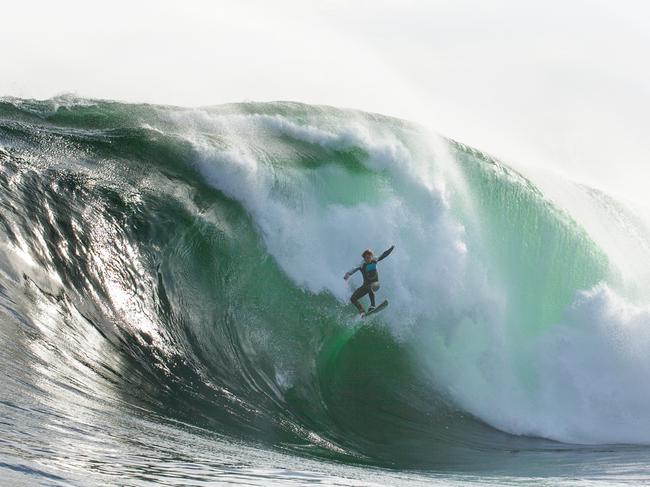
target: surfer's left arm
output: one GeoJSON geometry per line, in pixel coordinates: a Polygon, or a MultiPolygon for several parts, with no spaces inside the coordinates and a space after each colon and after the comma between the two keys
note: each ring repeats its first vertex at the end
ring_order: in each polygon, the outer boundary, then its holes
{"type": "Polygon", "coordinates": [[[393,244],[390,248],[383,252],[379,258],[378,257],[377,262],[381,261],[383,259],[389,255],[393,250],[395,246],[393,244]]]}

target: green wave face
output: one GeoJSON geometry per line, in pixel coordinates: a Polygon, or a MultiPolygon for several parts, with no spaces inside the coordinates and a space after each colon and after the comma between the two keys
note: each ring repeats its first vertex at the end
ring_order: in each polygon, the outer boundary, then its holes
{"type": "Polygon", "coordinates": [[[375,115],[288,103],[232,105],[193,110],[77,100],[24,101],[6,100],[0,104],[0,140],[4,190],[10,202],[1,209],[4,239],[39,264],[31,270],[33,281],[44,281],[46,275],[60,283],[68,317],[83,315],[100,331],[109,353],[123,358],[131,373],[117,389],[131,403],[141,403],[226,434],[293,448],[298,452],[389,465],[468,465],[478,450],[495,455],[519,442],[545,449],[549,444],[507,436],[491,426],[516,433],[545,435],[535,418],[544,379],[530,358],[531,349],[560,322],[580,290],[590,289],[609,275],[607,258],[568,214],[553,206],[527,179],[488,156],[404,122],[375,115]],[[348,285],[342,274],[359,263],[361,251],[369,246],[379,253],[393,244],[396,251],[379,264],[382,286],[377,299],[389,298],[390,306],[374,319],[360,322],[348,301],[359,274],[348,285]],[[529,413],[532,426],[518,426],[511,417],[529,413]],[[131,391],[155,380],[159,387],[143,389],[136,402],[131,391]]]}

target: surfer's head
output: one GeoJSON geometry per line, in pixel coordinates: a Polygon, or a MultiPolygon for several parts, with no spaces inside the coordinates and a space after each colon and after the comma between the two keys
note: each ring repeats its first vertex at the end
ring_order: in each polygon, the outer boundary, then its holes
{"type": "Polygon", "coordinates": [[[371,249],[366,249],[362,254],[363,259],[367,262],[369,263],[372,259],[373,257],[373,253],[371,249]]]}

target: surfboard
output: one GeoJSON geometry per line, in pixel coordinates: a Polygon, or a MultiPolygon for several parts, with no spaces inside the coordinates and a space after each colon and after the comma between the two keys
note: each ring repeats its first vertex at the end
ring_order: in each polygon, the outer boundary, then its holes
{"type": "Polygon", "coordinates": [[[379,312],[386,308],[388,305],[388,300],[385,300],[377,306],[372,310],[367,312],[363,315],[363,319],[364,318],[379,312]]]}

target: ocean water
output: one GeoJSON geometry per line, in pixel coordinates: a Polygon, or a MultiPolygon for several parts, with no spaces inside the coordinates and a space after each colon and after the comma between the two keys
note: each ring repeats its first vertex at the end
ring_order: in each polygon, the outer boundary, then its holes
{"type": "Polygon", "coordinates": [[[191,109],[60,97],[45,101],[0,99],[0,482],[7,485],[268,485],[605,485],[650,483],[650,258],[650,226],[644,212],[593,188],[571,182],[527,176],[479,151],[427,131],[413,123],[355,111],[291,103],[250,103],[191,109]],[[357,264],[365,247],[380,252],[394,244],[396,250],[379,265],[382,285],[377,298],[391,301],[386,311],[362,322],[347,301],[360,276],[344,282],[343,273],[357,264]]]}

